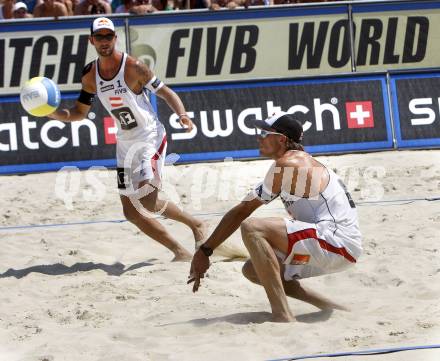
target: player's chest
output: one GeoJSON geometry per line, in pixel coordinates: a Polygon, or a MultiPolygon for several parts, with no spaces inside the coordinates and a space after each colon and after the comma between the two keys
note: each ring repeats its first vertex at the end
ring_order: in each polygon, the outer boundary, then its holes
{"type": "Polygon", "coordinates": [[[115,96],[127,94],[129,92],[129,88],[127,84],[123,81],[120,79],[113,79],[109,81],[108,81],[101,79],[97,82],[97,86],[98,94],[99,94],[105,97],[106,96],[115,96]]]}

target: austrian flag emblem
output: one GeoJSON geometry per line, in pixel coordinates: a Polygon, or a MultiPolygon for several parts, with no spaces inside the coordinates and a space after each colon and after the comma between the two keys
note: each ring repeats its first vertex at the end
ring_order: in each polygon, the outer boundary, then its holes
{"type": "Polygon", "coordinates": [[[109,100],[111,107],[119,107],[123,106],[123,101],[121,97],[109,97],[109,100]]]}

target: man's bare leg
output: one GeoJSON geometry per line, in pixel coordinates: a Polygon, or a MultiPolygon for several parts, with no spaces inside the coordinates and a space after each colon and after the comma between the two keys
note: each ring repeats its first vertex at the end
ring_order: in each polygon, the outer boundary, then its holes
{"type": "Polygon", "coordinates": [[[180,222],[188,226],[192,230],[196,244],[206,242],[207,232],[207,224],[204,222],[181,210],[172,202],[158,199],[156,203],[157,208],[161,209],[165,208],[162,214],[167,218],[180,222]]]}
{"type": "MultiPolygon", "coordinates": [[[[347,311],[349,310],[347,308],[332,301],[323,296],[316,292],[304,287],[299,281],[295,280],[289,281],[285,281],[283,278],[283,285],[286,295],[293,298],[309,303],[323,310],[331,309],[335,309],[347,311]]],[[[245,261],[242,271],[244,276],[253,283],[261,285],[261,284],[256,273],[251,260],[245,261]]],[[[281,273],[281,277],[283,277],[283,267],[280,267],[281,273]]]]}
{"type": "Polygon", "coordinates": [[[335,309],[339,310],[348,311],[349,309],[341,305],[334,302],[318,293],[307,288],[300,284],[299,280],[295,280],[287,281],[283,280],[283,283],[286,294],[289,296],[297,299],[311,304],[323,310],[335,309]]]}
{"type": "Polygon", "coordinates": [[[264,288],[268,297],[271,306],[273,321],[278,322],[290,322],[294,321],[294,317],[289,309],[287,299],[280,274],[280,268],[274,252],[271,246],[264,237],[264,233],[260,232],[255,225],[251,218],[242,223],[241,227],[242,237],[251,257],[255,270],[257,276],[264,288]]]}
{"type": "MultiPolygon", "coordinates": [[[[148,211],[155,213],[160,212],[164,217],[175,220],[188,226],[192,230],[196,244],[199,242],[202,243],[206,240],[207,234],[207,224],[186,212],[181,210],[177,205],[170,201],[165,201],[158,198],[158,190],[156,189],[149,188],[146,196],[141,199],[141,202],[148,211]]],[[[146,182],[142,182],[139,187],[153,187],[146,182]]]]}
{"type": "Polygon", "coordinates": [[[140,213],[135,207],[130,199],[125,196],[120,196],[124,212],[126,219],[135,225],[144,233],[170,250],[174,255],[173,261],[189,261],[192,257],[191,253],[189,252],[176,241],[167,231],[159,221],[151,217],[148,217],[140,213]]]}

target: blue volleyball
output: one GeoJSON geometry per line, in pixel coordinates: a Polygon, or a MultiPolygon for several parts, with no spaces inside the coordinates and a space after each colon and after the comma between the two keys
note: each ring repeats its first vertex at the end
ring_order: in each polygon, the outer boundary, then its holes
{"type": "Polygon", "coordinates": [[[29,114],[38,117],[43,117],[55,111],[59,105],[61,100],[59,88],[52,80],[45,77],[34,77],[26,82],[20,93],[20,100],[23,107],[29,114]]]}

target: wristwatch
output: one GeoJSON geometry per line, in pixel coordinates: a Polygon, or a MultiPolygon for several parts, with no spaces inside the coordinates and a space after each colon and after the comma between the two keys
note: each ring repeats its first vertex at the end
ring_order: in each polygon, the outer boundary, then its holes
{"type": "Polygon", "coordinates": [[[200,248],[201,252],[202,251],[206,257],[210,257],[213,253],[213,249],[207,246],[203,245],[201,245],[200,248]]]}

